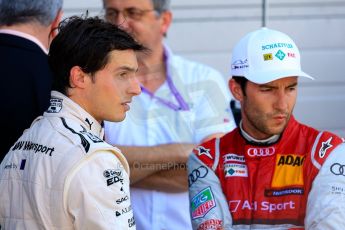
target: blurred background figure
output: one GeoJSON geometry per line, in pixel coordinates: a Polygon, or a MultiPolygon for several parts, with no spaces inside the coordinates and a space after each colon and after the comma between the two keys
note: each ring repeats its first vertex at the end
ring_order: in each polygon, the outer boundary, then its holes
{"type": "Polygon", "coordinates": [[[165,0],[103,0],[106,20],[123,28],[131,34],[141,43],[151,51],[139,54],[138,58],[139,66],[138,78],[141,83],[142,94],[134,98],[129,112],[124,122],[118,123],[105,122],[105,134],[106,141],[119,147],[127,158],[131,167],[131,191],[134,214],[138,229],[192,229],[188,211],[188,203],[186,161],[194,146],[203,141],[221,136],[235,128],[235,123],[229,108],[230,94],[227,90],[224,78],[218,71],[202,64],[190,61],[174,54],[163,42],[172,21],[169,1],[165,0]]]}
{"type": "Polygon", "coordinates": [[[0,0],[0,74],[2,81],[0,88],[0,102],[1,106],[0,125],[0,129],[4,134],[0,144],[0,162],[9,149],[36,117],[42,114],[47,109],[49,104],[52,76],[47,60],[47,54],[50,41],[55,35],[54,28],[56,28],[61,18],[63,0],[0,0]]]}

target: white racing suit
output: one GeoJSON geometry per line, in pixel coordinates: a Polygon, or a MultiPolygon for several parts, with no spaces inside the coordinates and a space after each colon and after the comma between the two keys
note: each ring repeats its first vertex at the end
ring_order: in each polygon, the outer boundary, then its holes
{"type": "Polygon", "coordinates": [[[135,223],[131,206],[129,188],[129,168],[126,160],[119,149],[113,147],[103,141],[103,128],[92,116],[71,100],[60,93],[52,91],[51,105],[42,117],[37,118],[12,147],[0,165],[0,224],[2,228],[7,230],[16,229],[65,229],[135,229],[135,223]]]}

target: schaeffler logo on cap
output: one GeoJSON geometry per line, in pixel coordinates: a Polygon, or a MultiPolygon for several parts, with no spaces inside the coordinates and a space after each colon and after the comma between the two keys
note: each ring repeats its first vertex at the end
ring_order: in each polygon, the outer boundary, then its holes
{"type": "Polygon", "coordinates": [[[249,67],[248,62],[248,60],[246,59],[244,60],[237,60],[233,62],[231,67],[232,67],[233,70],[240,69],[248,68],[249,67]]]}
{"type": "Polygon", "coordinates": [[[283,51],[279,50],[278,51],[275,55],[276,57],[282,61],[285,57],[286,55],[283,51]]]}
{"type": "Polygon", "coordinates": [[[285,48],[292,49],[293,47],[293,45],[289,43],[272,43],[274,44],[270,44],[262,45],[262,50],[267,50],[279,48],[285,48]]]}

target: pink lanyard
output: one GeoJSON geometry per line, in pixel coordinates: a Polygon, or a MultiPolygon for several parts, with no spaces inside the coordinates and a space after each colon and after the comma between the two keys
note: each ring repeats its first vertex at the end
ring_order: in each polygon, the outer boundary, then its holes
{"type": "MultiPolygon", "coordinates": [[[[188,105],[183,98],[174,85],[170,75],[170,72],[167,66],[167,75],[166,80],[168,84],[170,90],[174,96],[178,103],[178,105],[175,104],[170,101],[167,100],[154,95],[152,92],[148,91],[145,87],[141,86],[141,88],[142,92],[148,94],[151,98],[155,98],[156,99],[162,104],[176,111],[187,111],[190,109],[188,105]]],[[[167,62],[167,57],[168,56],[164,55],[164,60],[166,64],[167,62]]]]}

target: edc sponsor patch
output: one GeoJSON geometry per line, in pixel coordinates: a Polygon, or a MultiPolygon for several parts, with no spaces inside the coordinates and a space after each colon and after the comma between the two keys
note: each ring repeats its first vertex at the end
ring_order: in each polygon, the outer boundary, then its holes
{"type": "Polygon", "coordinates": [[[123,184],[123,175],[121,170],[109,169],[108,169],[103,172],[103,176],[106,178],[107,186],[109,186],[115,183],[121,182],[122,186],[123,184]]]}
{"type": "Polygon", "coordinates": [[[192,219],[196,219],[202,217],[204,217],[210,210],[216,206],[214,198],[212,191],[210,187],[207,187],[192,198],[191,205],[192,219]]]}

